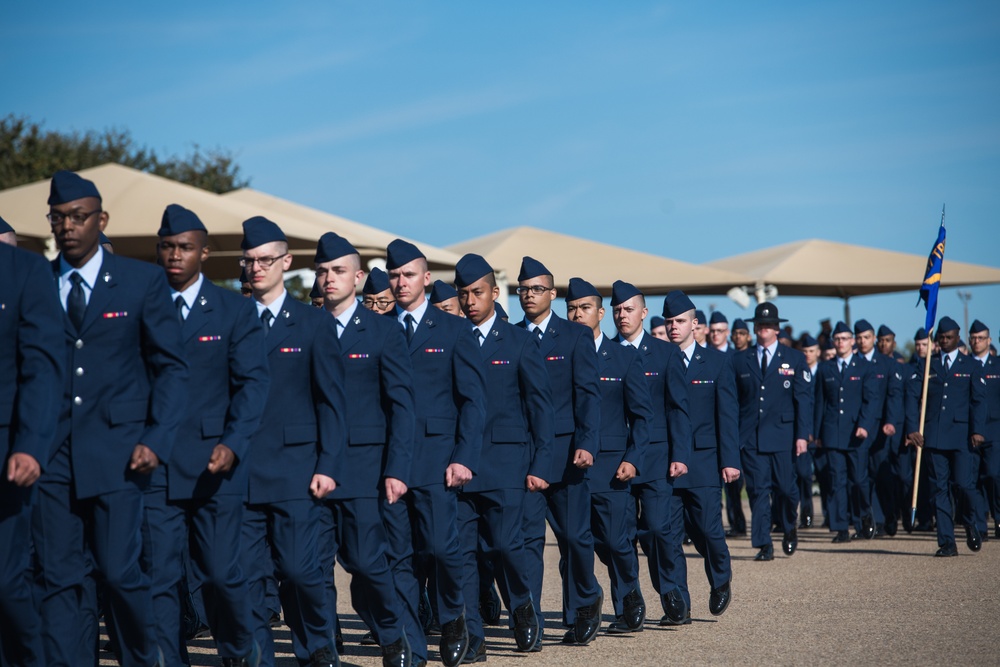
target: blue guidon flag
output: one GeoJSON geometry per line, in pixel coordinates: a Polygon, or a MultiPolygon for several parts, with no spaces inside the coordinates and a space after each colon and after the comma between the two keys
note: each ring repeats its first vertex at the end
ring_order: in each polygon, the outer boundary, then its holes
{"type": "Polygon", "coordinates": [[[937,238],[930,252],[924,278],[920,291],[920,298],[926,306],[926,313],[925,330],[929,332],[933,329],[936,319],[937,301],[941,278],[945,248],[946,232],[944,221],[944,209],[943,207],[941,222],[937,238]]]}

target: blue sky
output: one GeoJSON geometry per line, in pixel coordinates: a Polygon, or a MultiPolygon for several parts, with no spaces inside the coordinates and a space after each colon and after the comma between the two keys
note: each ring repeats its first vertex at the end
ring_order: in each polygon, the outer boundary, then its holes
{"type": "MultiPolygon", "coordinates": [[[[193,144],[231,149],[257,189],[442,246],[510,226],[531,225],[697,263],[794,240],[823,238],[926,255],[935,236],[942,203],[947,203],[949,235],[944,280],[949,259],[1000,267],[1000,4],[993,2],[768,3],[598,2],[276,2],[6,3],[0,10],[0,113],[24,114],[57,130],[123,128],[161,153],[186,153],[193,144]]],[[[914,294],[855,298],[851,315],[888,323],[905,341],[924,320],[914,294]]],[[[843,313],[840,301],[783,297],[776,304],[799,330],[843,313]]],[[[971,288],[970,314],[1000,327],[1000,287],[971,288]]],[[[695,299],[702,308],[712,303],[732,317],[748,314],[722,296],[695,299]]],[[[956,289],[944,289],[939,312],[963,317],[956,289]]],[[[558,249],[524,249],[541,257],[558,249]]]]}

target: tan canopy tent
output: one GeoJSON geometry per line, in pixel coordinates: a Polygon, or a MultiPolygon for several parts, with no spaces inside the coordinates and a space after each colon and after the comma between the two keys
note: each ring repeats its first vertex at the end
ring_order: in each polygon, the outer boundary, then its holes
{"type": "MultiPolygon", "coordinates": [[[[317,225],[328,231],[333,231],[347,239],[358,249],[364,260],[375,258],[384,260],[386,246],[394,239],[403,237],[338,216],[248,188],[244,188],[223,194],[222,198],[244,203],[265,216],[274,215],[276,221],[281,218],[288,217],[317,225]]],[[[448,251],[406,238],[411,242],[418,246],[425,255],[432,270],[452,269],[460,256],[448,251]]]]}
{"type": "MultiPolygon", "coordinates": [[[[746,274],[753,289],[773,284],[781,295],[839,297],[845,299],[845,319],[850,320],[847,301],[855,296],[919,290],[928,257],[898,252],[815,239],[789,243],[709,262],[706,266],[746,274]]],[[[1000,268],[951,261],[946,255],[942,279],[942,288],[1000,283],[1000,268]]]]}
{"type": "MultiPolygon", "coordinates": [[[[384,257],[385,244],[394,237],[388,233],[300,206],[313,214],[299,216],[292,212],[297,205],[287,202],[285,207],[265,207],[253,199],[283,201],[258,192],[243,202],[239,196],[222,196],[191,186],[116,164],[107,164],[78,172],[84,177],[95,182],[102,196],[102,206],[111,216],[105,232],[114,245],[117,253],[148,261],[155,261],[156,234],[164,210],[168,204],[175,203],[195,211],[209,231],[211,254],[204,266],[205,273],[212,279],[236,279],[241,272],[236,259],[241,256],[242,222],[256,215],[264,215],[279,224],[288,238],[290,250],[297,258],[292,269],[310,267],[318,238],[326,231],[336,231],[355,243],[358,238],[363,261],[376,257],[384,257]],[[387,238],[380,246],[374,240],[387,238]]],[[[50,181],[46,180],[0,191],[0,214],[16,229],[24,247],[40,251],[54,251],[50,228],[46,218],[50,181]]],[[[451,253],[420,244],[425,253],[440,263],[452,266],[451,253]]]]}
{"type": "Polygon", "coordinates": [[[690,294],[723,294],[732,287],[746,283],[749,279],[733,271],[702,266],[531,227],[523,226],[504,230],[447,247],[456,254],[475,253],[484,256],[496,270],[505,272],[507,280],[515,282],[523,256],[529,255],[542,262],[553,273],[557,289],[563,294],[571,277],[581,277],[592,283],[602,294],[609,295],[614,281],[619,279],[632,283],[646,295],[662,295],[674,289],[681,289],[690,294]]]}

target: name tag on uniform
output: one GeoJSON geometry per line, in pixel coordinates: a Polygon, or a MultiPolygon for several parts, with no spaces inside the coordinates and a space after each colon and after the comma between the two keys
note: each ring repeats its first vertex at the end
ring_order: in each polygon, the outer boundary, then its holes
{"type": "Polygon", "coordinates": [[[751,374],[749,373],[741,373],[740,376],[742,378],[747,378],[751,377],[751,374]]]}
{"type": "Polygon", "coordinates": [[[492,360],[490,361],[491,365],[507,365],[511,364],[509,360],[492,360]]]}
{"type": "Polygon", "coordinates": [[[368,359],[370,355],[366,353],[353,353],[348,355],[348,359],[352,360],[363,359],[368,359]]]}
{"type": "Polygon", "coordinates": [[[623,378],[613,377],[600,377],[600,381],[611,382],[621,382],[623,378]]]}
{"type": "Polygon", "coordinates": [[[302,350],[302,348],[294,347],[284,347],[279,349],[279,353],[300,353],[302,350]]]}
{"type": "Polygon", "coordinates": [[[223,337],[220,335],[213,335],[209,336],[199,336],[197,339],[198,342],[207,342],[220,341],[223,337]]]}
{"type": "Polygon", "coordinates": [[[110,319],[123,318],[128,316],[127,311],[116,311],[112,312],[106,312],[101,315],[105,319],[110,319]]]}
{"type": "Polygon", "coordinates": [[[442,348],[426,348],[422,351],[425,353],[432,354],[440,353],[444,353],[446,351],[442,348]]]}

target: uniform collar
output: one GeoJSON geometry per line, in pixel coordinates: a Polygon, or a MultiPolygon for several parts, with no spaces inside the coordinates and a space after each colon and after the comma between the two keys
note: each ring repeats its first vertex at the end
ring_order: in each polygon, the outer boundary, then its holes
{"type": "Polygon", "coordinates": [[[415,324],[419,324],[423,319],[429,304],[427,297],[421,300],[415,309],[411,311],[404,310],[397,305],[396,308],[397,321],[405,326],[405,318],[407,314],[411,315],[415,322],[415,324]]]}
{"type": "Polygon", "coordinates": [[[270,311],[274,320],[276,320],[282,309],[283,304],[287,296],[287,291],[283,289],[280,295],[274,299],[270,305],[266,306],[255,299],[255,303],[257,308],[258,316],[259,317],[263,314],[265,310],[270,311]]]}
{"type": "Polygon", "coordinates": [[[543,333],[547,331],[549,323],[551,320],[553,314],[550,308],[548,315],[545,318],[541,323],[537,325],[531,322],[525,317],[524,321],[526,325],[527,330],[533,333],[536,329],[540,329],[543,333]]]}
{"type": "Polygon", "coordinates": [[[493,325],[497,318],[497,313],[494,311],[493,315],[488,319],[477,326],[475,325],[473,326],[474,330],[477,329],[482,333],[482,340],[485,340],[489,334],[490,330],[492,329],[493,325]]]}
{"type": "Polygon", "coordinates": [[[175,302],[178,295],[182,297],[186,306],[190,310],[193,306],[198,295],[202,287],[204,280],[204,275],[200,273],[197,279],[193,284],[183,291],[179,292],[171,288],[171,301],[175,302]]]}
{"type": "Polygon", "coordinates": [[[346,329],[347,325],[351,320],[359,304],[358,300],[354,298],[346,310],[339,315],[335,317],[342,329],[346,329]]]}
{"type": "Polygon", "coordinates": [[[104,249],[98,244],[98,249],[94,256],[81,267],[77,269],[69,265],[61,253],[59,262],[60,270],[60,280],[61,284],[69,279],[69,275],[73,272],[78,272],[88,288],[93,289],[96,284],[104,256],[104,249]]]}
{"type": "Polygon", "coordinates": [[[595,351],[599,351],[600,347],[603,342],[604,338],[604,335],[602,331],[595,339],[595,351]]]}

